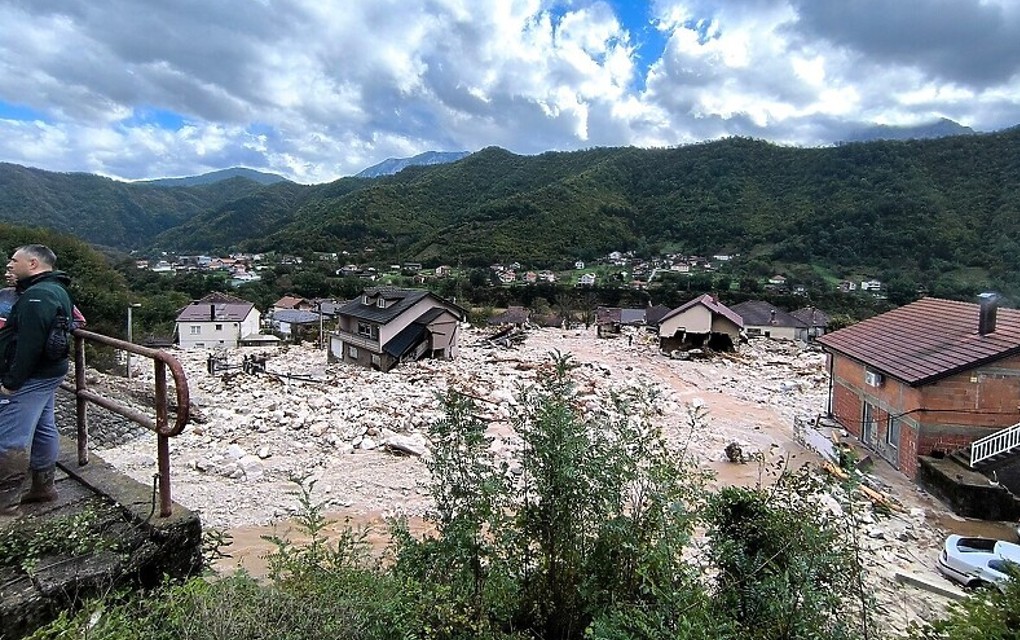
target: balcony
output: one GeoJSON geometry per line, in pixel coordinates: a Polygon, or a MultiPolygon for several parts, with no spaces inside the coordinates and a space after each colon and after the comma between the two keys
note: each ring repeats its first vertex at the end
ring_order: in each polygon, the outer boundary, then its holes
{"type": "Polygon", "coordinates": [[[381,351],[378,339],[374,339],[355,333],[339,330],[336,333],[344,343],[350,345],[377,353],[381,351]]]}

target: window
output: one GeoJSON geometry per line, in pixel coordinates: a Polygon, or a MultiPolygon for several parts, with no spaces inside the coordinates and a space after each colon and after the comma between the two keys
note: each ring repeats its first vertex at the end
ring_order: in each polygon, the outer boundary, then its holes
{"type": "Polygon", "coordinates": [[[897,448],[899,443],[900,435],[900,418],[890,415],[888,419],[888,427],[886,435],[886,441],[889,446],[893,448],[897,448]]]}
{"type": "Polygon", "coordinates": [[[386,308],[389,306],[387,300],[384,300],[386,299],[379,297],[376,302],[376,306],[379,308],[386,308]]]}
{"type": "Polygon", "coordinates": [[[359,354],[357,347],[352,345],[348,345],[348,356],[351,358],[357,359],[359,354]]]}
{"type": "Polygon", "coordinates": [[[378,339],[378,326],[365,322],[358,322],[357,330],[358,334],[364,337],[374,339],[378,339]]]}
{"type": "Polygon", "coordinates": [[[194,325],[190,327],[190,334],[193,335],[201,335],[201,326],[194,325]]]}
{"type": "Polygon", "coordinates": [[[862,417],[862,424],[861,441],[865,444],[874,444],[875,437],[877,429],[876,410],[871,404],[866,402],[863,404],[862,417]]]}
{"type": "Polygon", "coordinates": [[[215,326],[215,330],[218,331],[222,331],[223,327],[223,325],[221,324],[216,324],[215,326]]]}

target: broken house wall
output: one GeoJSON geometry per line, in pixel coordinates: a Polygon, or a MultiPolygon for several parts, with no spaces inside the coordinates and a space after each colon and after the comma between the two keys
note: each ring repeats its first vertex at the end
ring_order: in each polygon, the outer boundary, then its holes
{"type": "Polygon", "coordinates": [[[833,353],[831,410],[840,424],[872,450],[913,479],[918,469],[917,456],[956,450],[979,438],[1020,421],[1017,400],[1020,396],[1020,356],[1004,359],[983,367],[963,372],[917,389],[886,375],[878,388],[865,383],[866,368],[863,364],[833,353]],[[873,408],[874,427],[866,441],[863,427],[864,407],[865,402],[873,408]],[[898,442],[889,442],[889,416],[899,416],[900,432],[898,442]]]}
{"type": "Polygon", "coordinates": [[[707,347],[717,350],[732,350],[739,341],[740,327],[723,316],[715,314],[706,307],[698,305],[662,322],[659,327],[660,349],[667,352],[679,349],[707,347]]]}
{"type": "Polygon", "coordinates": [[[452,359],[458,357],[459,347],[459,322],[455,316],[448,312],[429,323],[428,328],[431,335],[431,348],[434,355],[441,351],[444,359],[452,359]]]}

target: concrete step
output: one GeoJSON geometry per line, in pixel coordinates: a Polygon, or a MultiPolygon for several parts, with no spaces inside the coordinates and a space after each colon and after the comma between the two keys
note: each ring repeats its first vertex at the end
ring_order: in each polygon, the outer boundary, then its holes
{"type": "Polygon", "coordinates": [[[23,506],[21,518],[1,523],[0,535],[31,537],[66,522],[68,518],[88,513],[93,525],[93,534],[113,548],[81,554],[51,553],[38,558],[28,570],[17,563],[5,563],[0,569],[0,636],[16,638],[31,632],[88,597],[98,596],[124,584],[156,585],[164,575],[181,577],[195,573],[201,569],[201,524],[196,514],[174,503],[172,516],[160,519],[153,506],[153,490],[118,472],[94,453],[86,466],[78,466],[75,442],[65,438],[61,441],[61,456],[58,462],[58,501],[23,506]]]}

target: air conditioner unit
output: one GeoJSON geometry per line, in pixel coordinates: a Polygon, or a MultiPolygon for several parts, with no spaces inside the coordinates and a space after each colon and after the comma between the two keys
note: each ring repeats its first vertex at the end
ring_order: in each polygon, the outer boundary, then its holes
{"type": "Polygon", "coordinates": [[[865,372],[865,383],[870,386],[874,387],[878,387],[882,386],[884,380],[884,376],[880,373],[873,371],[869,370],[865,372]]]}

